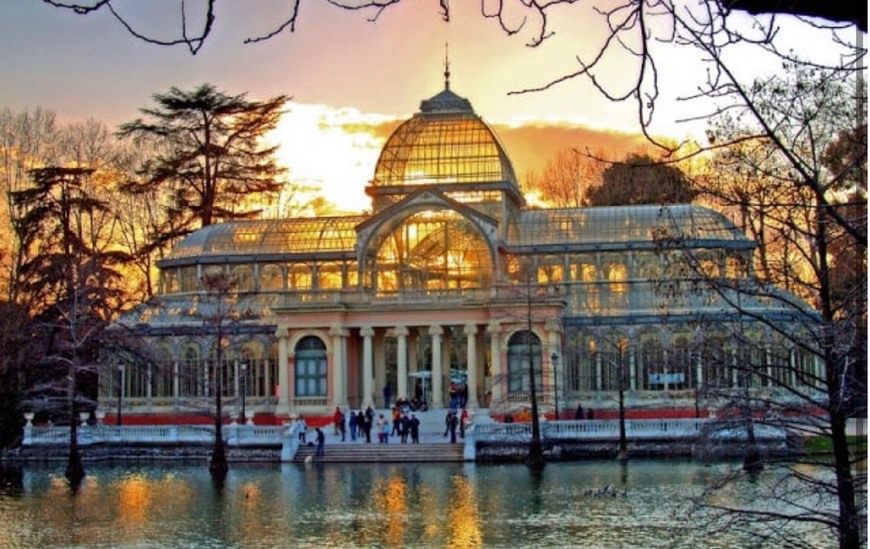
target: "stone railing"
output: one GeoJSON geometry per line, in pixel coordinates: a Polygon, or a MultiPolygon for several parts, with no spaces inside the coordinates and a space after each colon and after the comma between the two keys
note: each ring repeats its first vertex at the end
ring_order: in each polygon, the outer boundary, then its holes
{"type": "MultiPolygon", "coordinates": [[[[80,425],[77,431],[77,443],[84,446],[95,444],[159,444],[163,445],[180,444],[206,444],[214,441],[214,425],[179,425],[153,426],[80,425]]],[[[227,446],[281,445],[288,428],[279,426],[226,425],[221,429],[227,446]]],[[[69,426],[25,426],[22,446],[51,446],[68,443],[69,438],[69,426]]]]}
{"type": "MultiPolygon", "coordinates": [[[[625,421],[626,437],[630,440],[644,440],[655,439],[670,440],[693,438],[697,437],[706,423],[713,420],[703,419],[631,419],[625,421]]],[[[552,440],[619,440],[619,420],[570,420],[548,421],[541,420],[540,425],[542,438],[552,440]]],[[[531,423],[507,423],[484,422],[473,424],[473,430],[477,441],[496,441],[508,439],[523,439],[531,436],[531,423]]]]}

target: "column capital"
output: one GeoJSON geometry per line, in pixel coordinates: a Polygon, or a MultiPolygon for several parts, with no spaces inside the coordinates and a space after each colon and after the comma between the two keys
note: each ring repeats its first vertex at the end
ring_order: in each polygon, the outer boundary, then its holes
{"type": "Polygon", "coordinates": [[[488,324],[486,329],[488,333],[493,334],[497,334],[501,333],[501,323],[497,321],[492,321],[488,324]]]}
{"type": "Polygon", "coordinates": [[[334,325],[329,328],[328,335],[335,337],[349,337],[349,331],[339,325],[334,325]]]}
{"type": "Polygon", "coordinates": [[[373,327],[369,326],[365,326],[360,329],[360,335],[364,337],[372,337],[375,335],[375,331],[373,327]]]}
{"type": "Polygon", "coordinates": [[[444,332],[442,327],[439,325],[435,325],[433,324],[428,327],[429,334],[433,336],[442,336],[444,332]]]}
{"type": "Polygon", "coordinates": [[[561,332],[561,324],[557,320],[551,319],[546,321],[545,325],[544,330],[548,332],[561,332]]]}
{"type": "Polygon", "coordinates": [[[469,323],[464,326],[464,334],[467,335],[472,335],[476,334],[478,330],[477,325],[472,323],[469,323]]]}
{"type": "Polygon", "coordinates": [[[289,328],[287,325],[283,325],[279,324],[276,329],[275,336],[277,338],[285,338],[289,337],[289,328]]]}
{"type": "Polygon", "coordinates": [[[406,337],[410,334],[408,327],[404,325],[402,325],[394,327],[394,332],[397,337],[400,336],[406,337]]]}

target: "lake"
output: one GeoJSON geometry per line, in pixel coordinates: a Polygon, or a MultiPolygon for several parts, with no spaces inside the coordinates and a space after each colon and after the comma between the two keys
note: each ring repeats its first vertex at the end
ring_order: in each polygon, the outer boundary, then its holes
{"type": "MultiPolygon", "coordinates": [[[[623,465],[613,461],[551,462],[537,475],[522,465],[438,464],[394,464],[232,465],[224,486],[215,487],[204,463],[184,464],[88,465],[88,475],[74,494],[63,475],[63,466],[31,466],[4,471],[0,493],[0,548],[219,548],[480,547],[699,548],[709,549],[759,546],[736,531],[710,536],[689,519],[690,497],[698,494],[715,474],[738,464],[643,460],[623,465]]],[[[772,469],[736,492],[751,495],[778,474],[772,469]]]]}

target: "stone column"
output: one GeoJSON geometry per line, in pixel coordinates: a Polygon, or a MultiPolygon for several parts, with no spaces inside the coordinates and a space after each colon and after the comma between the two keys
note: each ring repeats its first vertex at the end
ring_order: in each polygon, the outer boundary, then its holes
{"type": "Polygon", "coordinates": [[[558,362],[555,364],[551,361],[554,354],[558,357],[557,360],[562,357],[560,341],[561,326],[554,320],[550,320],[545,323],[545,328],[548,338],[548,346],[549,352],[541,363],[549,363],[551,372],[551,393],[553,396],[554,407],[559,400],[557,393],[562,386],[564,394],[563,380],[566,378],[559,375],[559,366],[558,362]]]}
{"type": "Polygon", "coordinates": [[[438,325],[430,325],[429,332],[432,338],[432,401],[429,407],[435,409],[444,407],[443,399],[442,366],[442,351],[443,329],[438,325]]]}
{"type": "Polygon", "coordinates": [[[477,326],[474,324],[467,324],[464,328],[464,332],[467,338],[467,379],[468,399],[466,403],[466,408],[470,410],[476,410],[479,406],[477,397],[478,387],[478,378],[477,371],[478,367],[477,358],[477,326]]]}
{"type": "Polygon", "coordinates": [[[330,376],[332,383],[333,406],[345,407],[347,403],[346,372],[347,368],[342,351],[344,340],[342,336],[343,330],[337,326],[333,326],[329,331],[332,341],[332,358],[330,368],[330,376]]]}
{"type": "Polygon", "coordinates": [[[397,390],[396,397],[405,399],[408,398],[408,389],[407,385],[408,377],[408,357],[407,348],[409,329],[405,326],[396,326],[395,331],[397,342],[397,390]]]}
{"type": "Polygon", "coordinates": [[[487,331],[490,335],[490,349],[491,371],[492,378],[491,387],[491,396],[489,405],[491,409],[493,404],[500,405],[504,397],[503,392],[504,376],[502,370],[500,338],[501,340],[501,328],[499,322],[490,322],[487,327],[487,331]]]}
{"type": "Polygon", "coordinates": [[[172,365],[172,374],[173,372],[172,385],[173,397],[177,406],[180,395],[180,371],[179,373],[180,367],[178,361],[174,361],[172,365]]]}
{"type": "Polygon", "coordinates": [[[628,359],[629,389],[633,392],[637,390],[637,346],[635,342],[637,341],[637,330],[631,328],[627,331],[628,341],[628,359]]]}
{"type": "Polygon", "coordinates": [[[271,375],[270,370],[270,361],[267,354],[263,361],[263,366],[264,370],[263,373],[264,382],[263,391],[263,395],[259,396],[265,396],[267,399],[265,402],[268,403],[270,397],[274,396],[274,391],[272,385],[271,375]]]}
{"type": "Polygon", "coordinates": [[[288,364],[288,343],[289,331],[286,326],[279,326],[274,337],[278,338],[279,347],[278,370],[278,401],[276,411],[277,415],[289,415],[290,411],[289,394],[290,394],[288,364]]]}
{"type": "Polygon", "coordinates": [[[363,397],[362,408],[364,409],[370,406],[374,409],[373,396],[373,338],[375,333],[373,327],[368,326],[361,328],[360,333],[363,338],[363,397]]]}

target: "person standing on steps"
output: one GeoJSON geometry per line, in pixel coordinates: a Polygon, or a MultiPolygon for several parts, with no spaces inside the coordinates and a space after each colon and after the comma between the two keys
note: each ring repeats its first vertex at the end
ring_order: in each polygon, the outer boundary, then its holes
{"type": "Polygon", "coordinates": [[[448,428],[450,435],[450,443],[456,443],[457,441],[456,433],[459,420],[458,415],[451,412],[448,414],[449,419],[448,428]]]}
{"type": "Polygon", "coordinates": [[[351,440],[356,442],[357,436],[358,418],[355,411],[351,411],[349,421],[348,420],[349,425],[351,440]]]}
{"type": "Polygon", "coordinates": [[[446,437],[449,435],[450,427],[454,417],[454,413],[452,409],[449,409],[445,418],[445,431],[443,436],[446,437]]]}
{"type": "Polygon", "coordinates": [[[384,403],[385,408],[388,410],[390,409],[390,404],[392,396],[392,389],[391,385],[388,381],[383,389],[384,403]]]}
{"type": "Polygon", "coordinates": [[[333,415],[334,434],[337,435],[339,434],[339,426],[344,416],[339,406],[337,406],[333,415]]]}
{"type": "Polygon", "coordinates": [[[459,420],[460,438],[465,438],[465,431],[469,417],[467,410],[463,406],[459,420]]]}
{"type": "Polygon", "coordinates": [[[298,438],[300,443],[305,444],[306,442],[307,429],[307,425],[304,419],[300,416],[297,420],[297,426],[298,438]]]}
{"type": "Polygon", "coordinates": [[[418,418],[412,413],[410,414],[409,429],[410,427],[411,442],[414,444],[419,444],[419,428],[420,422],[418,418]]]}
{"type": "Polygon", "coordinates": [[[324,447],[325,445],[325,435],[319,427],[316,430],[316,456],[321,457],[325,455],[324,447]]]}

